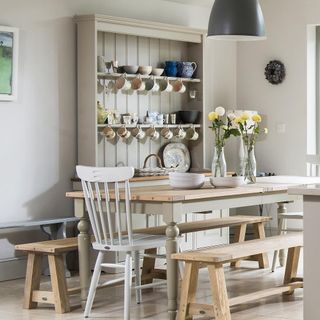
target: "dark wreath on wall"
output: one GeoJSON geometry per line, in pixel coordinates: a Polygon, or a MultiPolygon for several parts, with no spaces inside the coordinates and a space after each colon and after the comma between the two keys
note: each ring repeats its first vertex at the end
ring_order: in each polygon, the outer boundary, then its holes
{"type": "Polygon", "coordinates": [[[284,79],[286,74],[284,65],[281,61],[277,60],[273,60],[269,62],[265,68],[265,78],[272,84],[278,84],[282,83],[284,79]]]}

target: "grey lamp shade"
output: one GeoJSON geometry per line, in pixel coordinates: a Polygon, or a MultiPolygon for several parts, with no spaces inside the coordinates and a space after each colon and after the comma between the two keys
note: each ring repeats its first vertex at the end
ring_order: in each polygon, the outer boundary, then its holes
{"type": "Polygon", "coordinates": [[[208,37],[211,38],[227,40],[261,40],[265,39],[265,31],[263,14],[258,0],[215,0],[211,13],[208,26],[208,37]]]}

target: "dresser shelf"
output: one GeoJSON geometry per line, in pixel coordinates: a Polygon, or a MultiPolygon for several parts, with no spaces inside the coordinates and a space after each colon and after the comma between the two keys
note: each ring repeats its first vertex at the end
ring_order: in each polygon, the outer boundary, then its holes
{"type": "Polygon", "coordinates": [[[148,124],[139,124],[137,125],[133,124],[129,125],[119,124],[114,124],[110,125],[106,124],[98,124],[97,127],[100,128],[110,127],[115,128],[119,128],[124,126],[127,128],[134,128],[138,126],[143,129],[149,128],[151,127],[158,128],[162,128],[166,127],[173,128],[179,127],[184,128],[194,127],[195,128],[199,128],[202,126],[199,124],[168,124],[160,125],[154,124],[156,125],[148,124]]]}
{"type": "Polygon", "coordinates": [[[98,79],[115,79],[120,77],[121,76],[126,75],[126,78],[131,79],[141,76],[141,79],[145,79],[152,78],[159,80],[163,79],[167,79],[170,81],[180,80],[187,83],[189,82],[194,83],[200,83],[201,81],[200,79],[196,78],[191,78],[171,77],[164,76],[144,75],[138,74],[118,73],[111,73],[105,72],[107,73],[98,72],[97,75],[98,79]]]}

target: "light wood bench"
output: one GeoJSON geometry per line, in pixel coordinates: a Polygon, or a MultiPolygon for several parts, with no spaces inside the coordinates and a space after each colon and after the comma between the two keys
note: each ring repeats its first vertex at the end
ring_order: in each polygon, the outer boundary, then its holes
{"type": "Polygon", "coordinates": [[[243,243],[236,243],[232,244],[206,248],[199,250],[178,253],[171,256],[174,259],[185,261],[185,269],[181,289],[180,302],[178,314],[178,320],[189,319],[194,315],[200,315],[214,316],[216,320],[231,320],[230,307],[236,305],[252,301],[281,293],[292,294],[296,288],[303,288],[303,283],[301,278],[297,278],[297,272],[300,250],[303,245],[302,233],[295,233],[261,239],[247,241],[243,243]],[[226,284],[224,273],[223,264],[242,259],[249,256],[281,249],[288,249],[287,263],[284,278],[283,286],[263,290],[245,295],[228,299],[226,284]],[[201,264],[205,264],[208,269],[212,294],[212,304],[204,304],[196,303],[195,298],[196,294],[199,268],[201,264]]]}
{"type": "Polygon", "coordinates": [[[16,245],[14,249],[18,250],[28,252],[28,257],[26,275],[24,294],[24,300],[23,307],[26,309],[36,308],[39,302],[44,303],[53,304],[57,313],[70,312],[69,295],[80,292],[80,288],[68,289],[65,276],[65,272],[64,253],[78,249],[77,237],[69,238],[16,245]],[[48,256],[49,269],[50,271],[52,291],[44,291],[40,290],[40,280],[41,274],[42,258],[44,255],[48,256]]]}
{"type": "MultiPolygon", "coordinates": [[[[182,223],[178,224],[180,235],[220,228],[231,227],[235,228],[234,242],[241,242],[245,241],[246,230],[248,224],[253,224],[254,237],[258,239],[265,239],[264,223],[271,221],[271,217],[261,216],[244,216],[238,215],[236,216],[232,216],[221,218],[206,219],[206,220],[182,223]]],[[[155,268],[155,259],[156,249],[150,249],[145,252],[146,256],[143,261],[142,274],[141,280],[143,284],[151,283],[155,279],[166,279],[166,270],[155,268]]],[[[155,235],[165,235],[166,227],[164,224],[163,226],[153,227],[133,230],[137,233],[143,233],[155,235]]],[[[247,259],[258,261],[260,268],[268,268],[269,266],[267,254],[262,253],[247,259]]],[[[239,267],[241,261],[239,260],[232,263],[232,266],[239,267]]]]}

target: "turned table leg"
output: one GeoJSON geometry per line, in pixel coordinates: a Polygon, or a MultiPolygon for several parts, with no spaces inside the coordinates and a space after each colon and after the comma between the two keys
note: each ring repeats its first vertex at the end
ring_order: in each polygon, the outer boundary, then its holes
{"type": "MultiPolygon", "coordinates": [[[[279,218],[281,214],[283,214],[287,213],[286,203],[284,202],[280,202],[282,203],[278,203],[277,214],[277,219],[279,225],[279,218]]],[[[286,254],[284,250],[282,249],[280,250],[279,251],[279,260],[280,266],[284,266],[286,258],[286,254]]],[[[282,233],[281,228],[282,227],[278,225],[279,233],[280,234],[282,233]]]]}
{"type": "Polygon", "coordinates": [[[90,237],[89,233],[90,225],[88,217],[85,211],[84,200],[82,199],[75,199],[74,208],[75,212],[75,216],[81,218],[77,226],[78,230],[79,230],[78,239],[79,266],[79,273],[81,293],[81,304],[84,309],[86,302],[88,293],[88,289],[90,284],[90,237]]]}

